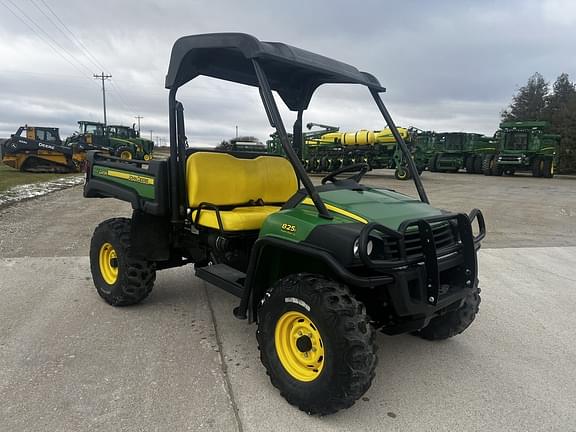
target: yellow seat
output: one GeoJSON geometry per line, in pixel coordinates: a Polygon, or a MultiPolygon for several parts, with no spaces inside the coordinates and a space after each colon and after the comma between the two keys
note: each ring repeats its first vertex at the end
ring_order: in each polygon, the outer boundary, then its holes
{"type": "MultiPolygon", "coordinates": [[[[280,206],[253,206],[249,207],[239,207],[226,211],[220,211],[220,215],[224,231],[234,231],[259,230],[266,217],[271,214],[280,210],[280,206]]],[[[215,229],[219,229],[218,219],[217,221],[216,211],[212,210],[203,209],[200,214],[200,218],[198,224],[202,226],[215,229]]],[[[192,212],[192,220],[196,219],[197,209],[192,212]]]]}
{"type": "MultiPolygon", "coordinates": [[[[292,166],[286,159],[275,156],[259,156],[253,159],[242,159],[226,153],[208,152],[198,152],[188,156],[186,168],[188,205],[192,210],[192,220],[196,221],[197,209],[203,202],[218,207],[224,231],[237,231],[258,230],[268,215],[279,210],[281,205],[285,202],[297,191],[298,183],[292,166]],[[254,206],[249,203],[258,201],[264,204],[254,206]]],[[[216,210],[201,209],[198,225],[209,228],[219,229],[216,210]]]]}

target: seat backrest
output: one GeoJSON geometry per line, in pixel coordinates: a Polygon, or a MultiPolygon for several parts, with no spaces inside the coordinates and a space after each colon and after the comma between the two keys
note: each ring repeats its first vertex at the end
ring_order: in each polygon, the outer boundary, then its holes
{"type": "Polygon", "coordinates": [[[186,168],[188,203],[191,208],[198,207],[200,203],[206,202],[219,206],[228,206],[245,204],[251,200],[255,201],[260,199],[267,204],[286,202],[297,190],[297,178],[291,165],[286,159],[276,156],[259,156],[253,159],[242,159],[226,153],[210,152],[197,152],[190,155],[187,160],[186,168]]]}

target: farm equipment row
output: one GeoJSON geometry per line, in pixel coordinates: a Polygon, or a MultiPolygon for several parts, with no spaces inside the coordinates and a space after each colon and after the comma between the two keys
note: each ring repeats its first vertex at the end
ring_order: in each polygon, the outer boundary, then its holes
{"type": "MultiPolygon", "coordinates": [[[[413,127],[406,128],[398,127],[398,131],[405,142],[415,163],[419,175],[426,169],[432,172],[456,172],[463,170],[468,173],[490,175],[512,175],[516,172],[524,171],[532,173],[536,177],[552,178],[555,171],[560,136],[547,133],[548,124],[542,121],[502,122],[500,128],[491,138],[477,133],[423,131],[413,127]]],[[[400,180],[406,180],[410,178],[406,160],[389,128],[373,131],[363,129],[353,132],[341,132],[339,127],[310,123],[302,136],[303,147],[299,151],[300,158],[307,172],[312,173],[329,172],[352,164],[365,163],[372,169],[390,168],[395,170],[395,177],[400,180]]],[[[277,135],[273,134],[267,144],[267,152],[274,154],[283,154],[277,135]]]]}
{"type": "Polygon", "coordinates": [[[114,125],[105,126],[101,123],[86,121],[79,121],[79,131],[63,141],[60,137],[58,128],[23,125],[2,144],[2,162],[10,167],[27,172],[43,172],[66,173],[82,171],[86,158],[86,152],[90,150],[99,150],[107,152],[111,155],[125,159],[138,159],[147,161],[152,158],[154,143],[150,140],[141,138],[138,131],[133,127],[114,125]]]}

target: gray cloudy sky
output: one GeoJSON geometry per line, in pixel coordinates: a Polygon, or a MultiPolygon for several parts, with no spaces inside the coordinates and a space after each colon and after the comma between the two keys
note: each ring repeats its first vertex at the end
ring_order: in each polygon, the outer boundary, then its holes
{"type": "MultiPolygon", "coordinates": [[[[576,78],[576,0],[467,1],[306,1],[296,0],[289,2],[194,0],[161,1],[157,0],[84,2],[76,0],[0,0],[0,137],[12,134],[21,123],[59,126],[64,137],[75,130],[76,121],[81,119],[102,120],[101,87],[91,76],[102,69],[113,76],[107,92],[109,123],[133,124],[135,115],[143,115],[142,130],[155,136],[167,137],[167,92],[163,86],[172,44],[180,36],[205,32],[238,31],[250,33],[263,40],[281,41],[347,62],[376,75],[388,90],[384,97],[397,124],[435,130],[464,130],[492,134],[497,127],[500,111],[509,103],[513,93],[536,70],[552,81],[563,71],[576,78]],[[48,7],[59,17],[88,50],[88,54],[58,21],[48,7]],[[47,34],[54,49],[46,43],[47,34]]],[[[188,139],[194,143],[216,144],[219,140],[233,136],[237,124],[241,134],[253,134],[265,139],[269,129],[255,90],[205,78],[190,83],[179,95],[185,106],[188,139]]],[[[347,130],[359,128],[378,129],[384,126],[364,89],[347,86],[320,88],[305,120],[338,125],[347,130]]]]}

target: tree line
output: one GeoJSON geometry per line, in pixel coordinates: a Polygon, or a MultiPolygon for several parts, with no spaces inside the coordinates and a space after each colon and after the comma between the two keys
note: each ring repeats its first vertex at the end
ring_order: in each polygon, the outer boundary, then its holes
{"type": "Polygon", "coordinates": [[[551,89],[549,84],[540,73],[536,72],[528,80],[527,84],[520,88],[513,97],[512,102],[508,108],[503,111],[501,115],[503,121],[513,121],[544,120],[549,122],[551,127],[549,133],[555,133],[561,136],[559,152],[559,171],[566,173],[576,173],[576,88],[575,83],[571,81],[568,74],[562,73],[553,84],[551,89]]]}

